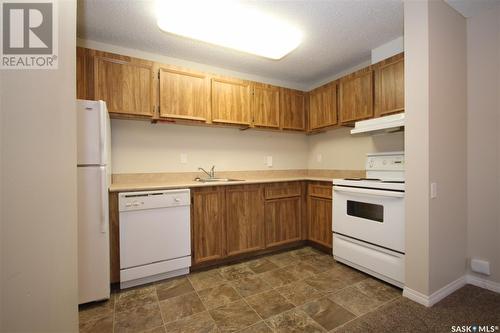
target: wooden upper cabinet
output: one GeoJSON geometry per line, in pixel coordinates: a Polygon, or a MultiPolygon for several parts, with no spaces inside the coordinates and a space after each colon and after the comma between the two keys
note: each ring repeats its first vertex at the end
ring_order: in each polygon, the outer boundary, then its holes
{"type": "Polygon", "coordinates": [[[204,73],[189,69],[155,63],[151,61],[89,49],[77,47],[76,60],[77,98],[95,100],[101,99],[105,101],[111,115],[116,117],[141,118],[147,117],[189,120],[200,123],[231,124],[249,127],[302,131],[317,131],[340,124],[349,125],[356,121],[404,111],[404,54],[402,53],[328,83],[307,93],[262,83],[204,73]]]}
{"type": "Polygon", "coordinates": [[[253,115],[253,125],[259,127],[279,128],[280,110],[280,92],[279,87],[266,84],[256,83],[252,83],[252,89],[253,91],[251,101],[251,107],[253,115]]]}
{"type": "Polygon", "coordinates": [[[87,49],[79,47],[77,47],[76,52],[76,80],[77,99],[81,99],[94,100],[93,77],[94,66],[93,65],[93,59],[91,54],[92,50],[87,49]]]}
{"type": "Polygon", "coordinates": [[[337,124],[337,82],[332,82],[313,90],[309,94],[309,129],[313,130],[335,125],[337,124]]]}
{"type": "Polygon", "coordinates": [[[404,111],[404,54],[402,53],[374,65],[375,81],[375,116],[381,116],[404,111]]]}
{"type": "Polygon", "coordinates": [[[244,125],[250,126],[251,122],[250,103],[250,84],[248,81],[213,77],[211,80],[211,98],[212,122],[221,123],[244,125]]]}
{"type": "Polygon", "coordinates": [[[351,74],[340,80],[339,93],[340,98],[339,109],[340,119],[343,124],[373,117],[373,72],[370,67],[351,74]]]}
{"type": "Polygon", "coordinates": [[[222,185],[217,187],[195,188],[191,190],[193,202],[191,207],[192,211],[192,239],[193,263],[199,263],[224,258],[226,254],[225,213],[225,191],[222,185]]]}
{"type": "Polygon", "coordinates": [[[281,125],[282,129],[293,130],[298,130],[303,131],[306,129],[305,116],[305,93],[301,91],[290,89],[284,88],[280,88],[280,103],[281,125]]]}
{"type": "Polygon", "coordinates": [[[263,189],[261,185],[242,185],[240,186],[228,186],[226,190],[226,222],[227,244],[227,256],[235,255],[265,248],[264,200],[263,189]]]}
{"type": "Polygon", "coordinates": [[[210,97],[210,78],[205,74],[197,72],[175,68],[168,66],[160,65],[159,70],[159,95],[160,117],[202,121],[206,121],[209,119],[210,97]]]}
{"type": "Polygon", "coordinates": [[[96,52],[94,59],[94,75],[95,99],[105,101],[109,112],[113,114],[117,114],[147,116],[151,117],[154,113],[154,108],[156,107],[154,86],[156,81],[153,63],[154,62],[100,52],[96,52]]]}

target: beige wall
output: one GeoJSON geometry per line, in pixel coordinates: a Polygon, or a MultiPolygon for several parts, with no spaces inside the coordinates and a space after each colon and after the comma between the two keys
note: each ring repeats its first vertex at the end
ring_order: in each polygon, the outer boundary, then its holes
{"type": "Polygon", "coordinates": [[[3,267],[2,263],[3,257],[3,233],[4,235],[3,226],[3,189],[3,171],[3,116],[4,112],[2,112],[2,99],[3,89],[2,87],[3,75],[0,75],[0,332],[3,326],[3,303],[1,300],[3,300],[3,267]]]}
{"type": "Polygon", "coordinates": [[[428,2],[406,1],[404,6],[405,56],[405,110],[406,114],[405,135],[405,166],[406,194],[405,198],[406,240],[406,287],[426,295],[429,294],[429,167],[429,50],[428,35],[429,31],[428,2]]]}
{"type": "Polygon", "coordinates": [[[464,17],[448,5],[442,1],[430,1],[429,6],[429,168],[429,180],[438,184],[438,197],[430,200],[430,227],[429,231],[430,259],[430,293],[434,292],[466,274],[466,230],[467,208],[467,159],[466,150],[467,142],[466,127],[467,109],[466,70],[467,66],[466,47],[466,22],[464,17]]]}
{"type": "Polygon", "coordinates": [[[59,1],[59,70],[20,70],[2,71],[1,110],[2,115],[1,142],[2,172],[1,176],[2,218],[1,242],[2,246],[1,257],[2,320],[0,332],[78,332],[77,301],[77,219],[76,196],[76,164],[75,69],[76,1],[59,1]]]}
{"type": "Polygon", "coordinates": [[[324,169],[357,170],[364,169],[365,155],[369,152],[404,150],[404,136],[403,132],[374,136],[351,136],[348,128],[337,129],[311,136],[298,133],[286,133],[251,130],[244,131],[234,128],[218,128],[160,124],[152,124],[147,122],[120,120],[112,120],[112,165],[113,173],[183,172],[197,171],[198,166],[206,168],[216,164],[216,169],[222,171],[234,170],[299,169],[324,169]],[[265,164],[267,156],[273,156],[273,167],[269,168],[265,164]],[[181,163],[181,154],[187,154],[188,163],[181,163]],[[322,156],[318,163],[318,155],[322,156]]]}
{"type": "Polygon", "coordinates": [[[144,121],[112,120],[112,165],[113,173],[132,173],[197,171],[198,167],[208,168],[215,164],[216,170],[223,171],[234,170],[303,169],[307,168],[307,139],[305,134],[250,130],[242,131],[236,128],[219,128],[161,124],[154,124],[144,121]],[[265,164],[267,156],[273,156],[273,168],[268,168],[265,164]],[[180,157],[181,153],[187,154],[188,163],[182,165],[180,157]]]}
{"type": "Polygon", "coordinates": [[[366,153],[375,152],[400,151],[404,150],[404,132],[376,135],[360,135],[352,136],[350,133],[351,128],[343,128],[313,135],[308,137],[309,150],[308,157],[308,168],[313,169],[330,169],[353,170],[361,170],[365,169],[366,153]]]}
{"type": "MultiPolygon", "coordinates": [[[[491,269],[491,275],[488,279],[500,283],[500,142],[500,4],[497,3],[496,8],[488,10],[467,19],[468,95],[467,143],[468,157],[468,257],[489,260],[491,269]]],[[[486,276],[470,272],[480,277],[486,276]]]]}
{"type": "Polygon", "coordinates": [[[407,1],[405,5],[405,45],[406,49],[405,66],[405,87],[407,119],[405,136],[406,150],[406,224],[407,228],[406,269],[406,287],[428,296],[464,275],[466,262],[466,218],[467,212],[466,157],[466,40],[465,19],[453,9],[442,1],[425,1],[419,2],[407,1]],[[436,198],[430,199],[429,187],[432,182],[437,183],[438,194],[436,198]]]}

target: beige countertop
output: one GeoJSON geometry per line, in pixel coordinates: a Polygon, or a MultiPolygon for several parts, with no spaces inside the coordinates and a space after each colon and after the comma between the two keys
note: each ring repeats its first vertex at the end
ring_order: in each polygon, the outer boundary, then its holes
{"type": "Polygon", "coordinates": [[[109,190],[111,192],[141,191],[146,190],[155,190],[217,186],[281,182],[296,181],[317,181],[332,182],[334,178],[357,177],[364,177],[364,170],[274,170],[270,171],[266,170],[260,170],[258,171],[233,171],[217,172],[215,177],[235,179],[241,179],[241,181],[215,182],[202,182],[194,181],[195,177],[202,176],[198,173],[187,172],[179,173],[159,173],[137,174],[114,174],[112,178],[112,183],[109,190]]]}
{"type": "Polygon", "coordinates": [[[177,189],[182,188],[188,188],[212,186],[240,185],[245,184],[273,183],[276,182],[302,181],[306,180],[313,181],[319,181],[332,182],[333,178],[303,176],[305,177],[284,177],[276,178],[252,179],[233,181],[202,182],[197,181],[183,182],[177,182],[173,181],[165,182],[133,183],[111,184],[109,191],[112,192],[139,191],[148,190],[177,189]]]}

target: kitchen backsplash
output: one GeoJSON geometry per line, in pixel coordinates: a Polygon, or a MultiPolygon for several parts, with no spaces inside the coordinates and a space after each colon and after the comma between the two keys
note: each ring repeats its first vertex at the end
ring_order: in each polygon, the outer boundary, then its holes
{"type": "Polygon", "coordinates": [[[207,169],[214,165],[218,171],[277,170],[301,170],[312,169],[335,170],[364,170],[365,153],[380,151],[402,150],[404,146],[403,132],[376,136],[351,136],[348,128],[342,128],[323,133],[307,136],[302,133],[288,133],[253,130],[241,130],[237,128],[214,128],[164,124],[153,124],[146,122],[114,119],[112,123],[112,169],[114,174],[148,173],[197,172],[199,166],[207,169]]]}

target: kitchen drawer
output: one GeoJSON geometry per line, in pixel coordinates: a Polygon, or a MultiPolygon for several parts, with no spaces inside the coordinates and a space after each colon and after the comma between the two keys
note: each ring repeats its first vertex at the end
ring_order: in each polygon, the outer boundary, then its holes
{"type": "Polygon", "coordinates": [[[308,195],[310,196],[323,198],[330,199],[332,198],[332,190],[333,184],[309,184],[308,187],[308,195]]]}
{"type": "Polygon", "coordinates": [[[300,196],[301,194],[301,189],[300,182],[289,182],[287,183],[277,183],[269,184],[265,186],[265,200],[284,198],[300,196]]]}

